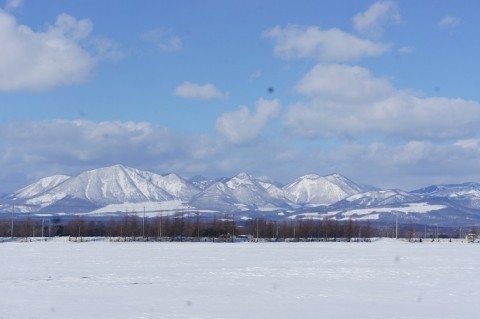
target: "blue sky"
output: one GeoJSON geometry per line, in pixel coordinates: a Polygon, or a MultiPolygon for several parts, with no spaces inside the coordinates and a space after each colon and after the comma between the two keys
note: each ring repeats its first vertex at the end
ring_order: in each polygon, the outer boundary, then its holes
{"type": "Polygon", "coordinates": [[[203,1],[7,0],[0,10],[0,193],[10,192],[42,177],[57,174],[76,174],[82,171],[118,163],[163,174],[173,172],[186,177],[201,175],[208,177],[232,176],[244,171],[257,176],[266,175],[284,184],[307,173],[325,174],[340,173],[357,182],[388,188],[412,189],[438,183],[480,182],[479,162],[480,84],[480,46],[478,39],[480,3],[472,1],[203,1]]]}

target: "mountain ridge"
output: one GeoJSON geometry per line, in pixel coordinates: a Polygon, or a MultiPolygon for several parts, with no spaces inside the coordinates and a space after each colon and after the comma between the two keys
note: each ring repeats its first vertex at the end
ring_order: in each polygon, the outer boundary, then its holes
{"type": "Polygon", "coordinates": [[[55,175],[43,178],[27,186],[0,199],[0,211],[9,211],[14,203],[18,213],[58,213],[71,214],[97,212],[108,212],[108,207],[121,207],[125,205],[140,207],[148,206],[152,214],[167,207],[170,212],[190,210],[207,213],[229,213],[238,214],[247,218],[261,214],[275,218],[306,218],[323,219],[334,218],[338,220],[353,219],[391,219],[391,215],[399,212],[415,221],[423,219],[440,223],[443,219],[458,220],[462,218],[480,221],[480,183],[433,185],[409,192],[397,189],[384,190],[356,183],[338,173],[322,176],[315,174],[306,174],[283,186],[266,176],[254,177],[244,171],[230,178],[225,177],[210,179],[198,176],[190,179],[184,178],[173,173],[162,175],[121,165],[106,167],[85,171],[73,176],[63,175],[55,175]]]}

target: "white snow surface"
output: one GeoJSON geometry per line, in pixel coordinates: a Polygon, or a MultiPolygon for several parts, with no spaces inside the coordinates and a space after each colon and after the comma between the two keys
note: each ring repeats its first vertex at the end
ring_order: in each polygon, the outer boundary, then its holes
{"type": "Polygon", "coordinates": [[[421,199],[417,196],[413,195],[401,190],[380,190],[376,191],[370,191],[353,195],[346,198],[345,201],[362,205],[366,206],[381,205],[386,205],[400,203],[410,201],[415,201],[421,199]]]}
{"type": "Polygon", "coordinates": [[[122,212],[129,213],[137,213],[138,215],[142,215],[145,209],[146,216],[153,217],[161,215],[165,215],[169,213],[175,213],[181,211],[192,209],[192,207],[185,203],[179,200],[170,200],[172,201],[154,202],[126,203],[116,204],[112,204],[87,213],[92,215],[114,213],[122,212]]]}
{"type": "Polygon", "coordinates": [[[413,213],[426,213],[443,209],[448,206],[442,205],[438,205],[434,204],[434,205],[426,203],[412,203],[407,205],[399,207],[385,207],[365,209],[356,209],[343,212],[342,211],[342,215],[348,217],[355,215],[365,215],[373,213],[406,213],[404,214],[413,213]]]}
{"type": "Polygon", "coordinates": [[[321,220],[333,217],[337,217],[337,220],[346,220],[350,219],[359,220],[374,220],[380,218],[380,213],[400,213],[404,214],[415,213],[419,213],[423,214],[440,210],[445,208],[448,206],[422,202],[420,203],[410,203],[404,206],[392,207],[380,207],[344,210],[340,210],[324,212],[314,212],[297,214],[289,216],[289,219],[316,219],[321,220]]]}
{"type": "Polygon", "coordinates": [[[480,281],[478,274],[480,263],[479,244],[436,242],[411,243],[392,240],[381,240],[371,243],[232,243],[224,244],[202,243],[138,243],[100,242],[77,243],[62,241],[22,243],[15,242],[1,243],[0,274],[0,318],[58,318],[84,319],[184,318],[205,319],[286,318],[408,318],[412,319],[477,318],[480,310],[480,281]]]}

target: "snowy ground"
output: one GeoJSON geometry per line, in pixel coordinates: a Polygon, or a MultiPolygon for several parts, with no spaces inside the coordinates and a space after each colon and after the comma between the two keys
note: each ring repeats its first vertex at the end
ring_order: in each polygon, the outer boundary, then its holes
{"type": "Polygon", "coordinates": [[[0,243],[0,319],[21,318],[225,318],[427,318],[477,318],[480,314],[480,245],[463,243],[411,243],[382,240],[372,243],[137,243],[90,242],[86,243],[60,242],[0,243]]]}

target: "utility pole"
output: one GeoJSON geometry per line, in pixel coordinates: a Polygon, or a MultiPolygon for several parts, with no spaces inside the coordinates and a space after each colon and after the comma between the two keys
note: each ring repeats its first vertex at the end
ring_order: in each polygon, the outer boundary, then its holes
{"type": "Polygon", "coordinates": [[[397,240],[398,238],[398,212],[396,215],[396,221],[395,236],[397,240]]]}
{"type": "Polygon", "coordinates": [[[43,239],[44,235],[44,220],[42,217],[42,223],[41,236],[43,239]]]}
{"type": "Polygon", "coordinates": [[[15,205],[14,203],[12,207],[11,222],[11,239],[13,239],[14,227],[14,217],[15,205]]]}
{"type": "Polygon", "coordinates": [[[160,213],[160,218],[159,233],[160,241],[162,241],[162,221],[163,215],[161,211],[160,213]]]}
{"type": "Polygon", "coordinates": [[[142,238],[145,239],[145,205],[143,208],[143,214],[142,229],[142,238]]]}
{"type": "Polygon", "coordinates": [[[198,210],[196,213],[196,229],[197,241],[201,240],[199,239],[199,234],[200,220],[200,216],[198,210]]]}

